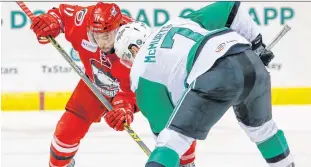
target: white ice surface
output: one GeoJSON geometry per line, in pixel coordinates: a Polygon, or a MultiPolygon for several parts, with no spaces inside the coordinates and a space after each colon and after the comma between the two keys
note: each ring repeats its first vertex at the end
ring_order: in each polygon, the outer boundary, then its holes
{"type": "MultiPolygon", "coordinates": [[[[1,167],[48,167],[49,152],[50,142],[53,135],[55,125],[63,112],[11,112],[9,113],[2,113],[1,123],[2,128],[1,141],[1,167]]],[[[197,148],[197,156],[196,163],[197,167],[268,167],[256,147],[239,127],[231,109],[226,114],[214,127],[210,132],[208,138],[204,141],[199,141],[197,148]]],[[[112,130],[103,122],[92,125],[89,132],[82,142],[79,151],[76,156],[76,167],[143,167],[148,157],[144,153],[126,132],[116,132],[112,130]]],[[[273,113],[274,119],[280,129],[284,130],[286,136],[292,153],[295,158],[297,167],[311,167],[311,106],[293,107],[274,107],[273,113]]],[[[136,114],[132,127],[149,147],[152,148],[155,142],[151,133],[147,122],[141,114],[136,114]]]]}

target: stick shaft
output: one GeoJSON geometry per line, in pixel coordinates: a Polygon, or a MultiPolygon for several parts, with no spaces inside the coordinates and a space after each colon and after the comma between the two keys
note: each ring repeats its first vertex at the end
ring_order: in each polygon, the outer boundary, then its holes
{"type": "Polygon", "coordinates": [[[291,28],[291,27],[287,25],[286,24],[283,28],[276,36],[266,48],[267,50],[271,50],[285,35],[291,28]]]}

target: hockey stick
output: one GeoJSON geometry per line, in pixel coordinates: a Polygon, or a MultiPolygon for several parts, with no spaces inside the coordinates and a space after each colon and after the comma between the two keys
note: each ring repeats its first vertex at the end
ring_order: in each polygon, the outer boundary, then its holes
{"type": "Polygon", "coordinates": [[[285,35],[291,28],[291,27],[286,24],[282,29],[271,42],[266,48],[266,50],[271,50],[285,35]]]}
{"type": "MultiPolygon", "coordinates": [[[[97,88],[97,86],[90,81],[90,80],[79,67],[70,57],[64,50],[60,45],[52,36],[48,36],[48,39],[59,52],[63,57],[71,66],[74,70],[82,79],[85,83],[91,90],[105,107],[110,111],[112,110],[112,106],[111,105],[104,97],[97,88]]],[[[128,133],[135,141],[148,156],[152,153],[151,152],[147,146],[144,143],[133,130],[132,128],[125,123],[124,125],[125,129],[128,133]]],[[[16,2],[19,6],[27,15],[32,21],[35,17],[33,13],[30,10],[24,3],[25,2],[17,1],[16,2]]]]}

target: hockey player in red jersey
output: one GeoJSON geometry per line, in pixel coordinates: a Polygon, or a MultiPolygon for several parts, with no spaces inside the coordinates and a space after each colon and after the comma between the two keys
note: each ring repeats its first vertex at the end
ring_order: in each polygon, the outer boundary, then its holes
{"type": "MultiPolygon", "coordinates": [[[[116,33],[120,26],[134,20],[125,15],[121,14],[120,8],[116,4],[99,2],[95,5],[87,6],[86,7],[74,5],[62,4],[57,8],[53,8],[45,14],[37,16],[32,23],[31,28],[36,34],[39,43],[46,44],[50,42],[44,37],[51,36],[56,37],[63,32],[66,39],[72,44],[73,48],[77,51],[84,66],[86,75],[93,81],[104,96],[108,100],[112,103],[113,109],[109,115],[113,114],[114,118],[119,121],[118,126],[115,126],[115,130],[120,131],[124,130],[123,123],[126,122],[130,125],[133,120],[133,113],[137,111],[135,95],[130,90],[129,74],[130,70],[121,64],[118,57],[114,53],[113,46],[116,33]]],[[[61,167],[74,166],[73,158],[78,150],[80,142],[87,132],[91,124],[95,122],[99,122],[107,110],[81,79],[73,92],[65,108],[65,112],[57,123],[50,149],[50,158],[49,167],[61,167]]],[[[186,154],[185,158],[192,157],[186,161],[180,163],[185,164],[194,159],[195,142],[186,154]]]]}
{"type": "MultiPolygon", "coordinates": [[[[119,108],[125,108],[126,113],[124,113],[127,123],[131,124],[133,117],[133,113],[135,110],[135,101],[131,102],[125,100],[124,95],[131,96],[135,95],[126,92],[129,90],[129,70],[124,67],[114,53],[113,48],[115,34],[119,26],[133,20],[127,16],[121,14],[120,8],[115,4],[111,4],[99,2],[95,5],[85,7],[74,5],[61,4],[58,8],[54,8],[48,11],[48,13],[36,17],[32,23],[31,28],[35,33],[40,43],[45,44],[49,42],[45,37],[51,35],[56,38],[60,33],[64,33],[67,40],[72,44],[73,48],[77,51],[84,66],[86,75],[96,84],[106,99],[112,102],[115,110],[119,108]],[[122,89],[122,93],[115,97],[119,90],[122,89]]],[[[51,144],[50,153],[50,166],[53,167],[67,166],[78,150],[80,141],[85,135],[93,122],[99,122],[107,110],[81,79],[72,94],[65,108],[66,110],[58,122],[51,144]]]]}

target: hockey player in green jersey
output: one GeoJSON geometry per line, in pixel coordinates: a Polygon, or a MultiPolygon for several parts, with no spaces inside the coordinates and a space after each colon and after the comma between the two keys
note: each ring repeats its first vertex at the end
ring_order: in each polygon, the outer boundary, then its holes
{"type": "MultiPolygon", "coordinates": [[[[199,24],[203,28],[209,30],[213,30],[224,27],[229,27],[233,29],[241,35],[245,37],[248,41],[252,43],[252,49],[256,51],[264,64],[267,65],[271,60],[274,57],[272,52],[264,50],[264,46],[262,43],[262,39],[260,33],[256,24],[248,14],[246,10],[241,7],[239,2],[216,2],[211,5],[207,6],[192,13],[185,17],[199,24]]],[[[146,116],[150,124],[151,128],[154,133],[159,133],[165,126],[175,106],[168,95],[166,89],[149,89],[147,92],[157,99],[161,99],[161,105],[154,102],[154,100],[149,98],[145,99],[144,98],[140,99],[140,103],[148,104],[152,104],[156,106],[153,111],[145,110],[141,109],[143,114],[146,116]]],[[[134,54],[137,50],[137,45],[142,44],[142,40],[138,40],[136,44],[129,45],[131,46],[127,48],[127,51],[131,51],[131,53],[124,53],[124,54],[119,51],[119,56],[122,54],[125,56],[129,56],[130,59],[122,59],[124,64],[130,67],[131,65],[132,57],[128,54],[134,54]]],[[[155,49],[151,48],[156,46],[155,44],[157,39],[154,40],[151,45],[150,53],[154,54],[155,49]]],[[[153,61],[154,56],[152,55],[146,57],[146,61],[153,61]]],[[[121,42],[120,38],[116,38],[120,40],[120,41],[116,41],[117,46],[121,42]]],[[[196,34],[193,38],[200,38],[196,34]]],[[[119,31],[121,35],[125,32],[121,33],[123,31],[119,31]]],[[[179,31],[175,33],[179,34],[179,31]]],[[[159,34],[158,38],[162,34],[159,34]]],[[[220,45],[220,49],[223,47],[220,45]]],[[[159,87],[156,84],[155,87],[159,87]]]]}
{"type": "Polygon", "coordinates": [[[138,105],[142,113],[148,120],[153,132],[161,132],[157,138],[156,148],[149,157],[146,167],[178,167],[179,159],[195,139],[204,140],[212,127],[224,114],[229,108],[233,107],[240,126],[257,146],[263,157],[271,167],[295,167],[286,139],[282,130],[278,129],[272,118],[271,89],[270,76],[260,58],[251,49],[251,44],[246,39],[230,28],[223,28],[210,31],[203,28],[196,22],[190,19],[177,18],[170,21],[150,35],[144,24],[136,22],[123,26],[118,31],[115,43],[116,53],[124,63],[131,68],[131,90],[135,92],[138,105]]]}
{"type": "Polygon", "coordinates": [[[199,21],[191,18],[177,18],[170,21],[150,35],[144,24],[136,22],[123,26],[118,31],[115,43],[116,53],[124,64],[131,68],[131,88],[136,95],[138,105],[142,113],[148,120],[153,132],[160,132],[155,149],[149,158],[146,167],[178,167],[179,159],[195,139],[204,140],[212,127],[232,105],[241,127],[257,146],[263,157],[271,167],[293,167],[294,165],[283,131],[278,128],[272,118],[271,110],[271,86],[269,74],[261,60],[251,48],[251,43],[237,32],[229,28],[223,28],[211,30],[206,29],[203,21],[199,21]],[[165,122],[166,126],[162,127],[165,122]]]}

